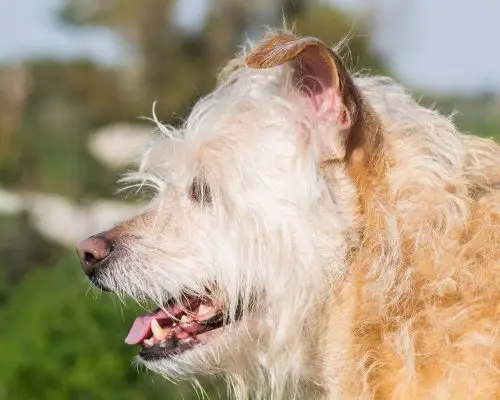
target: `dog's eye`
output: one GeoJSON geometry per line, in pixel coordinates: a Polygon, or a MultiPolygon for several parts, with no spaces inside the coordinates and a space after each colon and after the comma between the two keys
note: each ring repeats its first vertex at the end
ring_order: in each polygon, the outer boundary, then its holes
{"type": "Polygon", "coordinates": [[[211,191],[209,185],[205,181],[198,178],[195,178],[192,183],[189,189],[189,196],[192,201],[202,204],[212,204],[212,198],[211,191]]]}

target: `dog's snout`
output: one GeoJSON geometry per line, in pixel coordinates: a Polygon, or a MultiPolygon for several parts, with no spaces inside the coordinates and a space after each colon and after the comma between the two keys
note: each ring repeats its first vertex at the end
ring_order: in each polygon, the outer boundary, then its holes
{"type": "Polygon", "coordinates": [[[79,256],[82,267],[87,276],[92,277],[99,262],[102,261],[108,257],[112,251],[112,243],[102,234],[87,238],[78,244],[76,250],[79,256]]]}

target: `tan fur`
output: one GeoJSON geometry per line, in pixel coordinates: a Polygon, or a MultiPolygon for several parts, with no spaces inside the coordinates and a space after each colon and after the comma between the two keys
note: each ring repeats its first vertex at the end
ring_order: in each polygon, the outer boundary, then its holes
{"type": "MultiPolygon", "coordinates": [[[[342,297],[342,306],[336,304],[331,312],[324,310],[334,336],[325,341],[326,357],[347,346],[352,349],[342,362],[342,398],[405,399],[500,399],[500,305],[500,193],[497,188],[500,161],[498,144],[483,139],[462,137],[468,158],[475,162],[463,164],[458,175],[443,183],[441,191],[414,184],[412,171],[407,172],[407,183],[394,192],[386,184],[392,169],[405,169],[404,161],[391,154],[402,144],[385,134],[386,143],[377,157],[388,168],[376,172],[359,167],[351,171],[354,180],[361,184],[364,177],[371,177],[360,194],[363,245],[354,251],[349,280],[342,297]],[[373,269],[373,262],[391,253],[396,246],[401,246],[400,261],[395,266],[393,282],[383,287],[388,271],[373,269]],[[396,239],[391,238],[385,213],[381,209],[389,210],[398,234],[396,239]],[[400,202],[406,202],[405,210],[397,210],[400,202]]],[[[339,367],[326,379],[333,379],[336,392],[339,367]]],[[[329,363],[325,359],[325,364],[317,368],[320,375],[328,371],[329,363]]]]}
{"type": "MultiPolygon", "coordinates": [[[[471,137],[459,137],[466,157],[455,175],[441,181],[439,189],[415,184],[412,174],[419,171],[406,170],[405,160],[397,157],[398,148],[405,145],[401,137],[389,135],[390,123],[385,126],[369,105],[358,102],[360,121],[351,132],[345,161],[350,175],[358,187],[359,219],[362,244],[353,251],[349,276],[340,297],[318,318],[328,322],[327,335],[317,356],[322,360],[315,368],[315,374],[332,383],[332,388],[325,398],[420,399],[500,399],[500,226],[500,148],[493,141],[471,137]],[[394,252],[394,247],[400,247],[395,263],[386,265],[394,276],[389,279],[385,276],[389,271],[372,267],[375,262],[394,252]],[[403,170],[408,182],[395,190],[389,183],[392,170],[403,170]],[[397,206],[404,202],[404,210],[397,206]]],[[[248,65],[260,68],[272,67],[295,58],[306,45],[321,46],[316,39],[296,39],[288,35],[270,37],[247,57],[248,65]]],[[[327,164],[322,170],[328,174],[327,164]]]]}
{"type": "Polygon", "coordinates": [[[206,282],[216,285],[232,319],[216,339],[187,353],[144,364],[170,379],[215,374],[226,376],[236,398],[276,399],[301,397],[307,399],[500,399],[500,146],[491,140],[461,134],[450,119],[417,104],[405,90],[387,78],[355,77],[348,72],[338,55],[315,38],[297,38],[289,33],[272,35],[246,55],[233,60],[222,73],[215,93],[198,103],[182,130],[186,137],[159,125],[168,140],[160,141],[145,155],[139,174],[130,179],[154,186],[158,192],[154,210],[114,229],[121,250],[100,272],[99,283],[119,293],[161,304],[173,296],[181,297],[184,289],[206,296],[206,282]],[[210,184],[213,203],[201,206],[188,197],[194,176],[210,184]],[[299,86],[308,73],[316,73],[321,85],[299,86]],[[243,322],[234,317],[240,299],[245,301],[243,322]],[[321,101],[331,102],[325,114],[321,101]]]}

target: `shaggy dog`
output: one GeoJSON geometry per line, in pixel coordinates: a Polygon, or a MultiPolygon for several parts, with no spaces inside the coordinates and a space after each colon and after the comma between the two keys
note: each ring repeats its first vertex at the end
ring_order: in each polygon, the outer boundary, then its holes
{"type": "Polygon", "coordinates": [[[145,154],[139,169],[128,180],[153,187],[158,192],[147,211],[111,230],[82,241],[78,249],[85,272],[98,287],[154,304],[157,309],[135,321],[126,340],[129,345],[140,345],[139,362],[169,379],[214,375],[224,376],[235,398],[276,399],[500,399],[500,191],[500,147],[491,141],[459,133],[451,120],[414,102],[408,92],[386,77],[355,77],[348,72],[338,55],[317,39],[280,33],[268,35],[261,43],[234,60],[222,71],[218,88],[197,103],[180,130],[159,125],[162,134],[145,154]]]}

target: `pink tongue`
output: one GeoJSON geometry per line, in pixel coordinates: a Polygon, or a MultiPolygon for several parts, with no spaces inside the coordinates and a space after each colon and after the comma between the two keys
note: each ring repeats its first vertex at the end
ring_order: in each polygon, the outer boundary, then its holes
{"type": "Polygon", "coordinates": [[[150,327],[152,319],[162,320],[169,319],[168,315],[162,310],[160,311],[136,318],[124,342],[130,345],[134,345],[138,344],[152,335],[151,327],[150,327]]]}
{"type": "Polygon", "coordinates": [[[146,315],[148,316],[143,316],[136,318],[131,329],[130,330],[125,340],[126,343],[130,345],[135,345],[141,342],[147,338],[150,334],[151,330],[150,329],[150,324],[153,317],[152,315],[146,315]]]}

